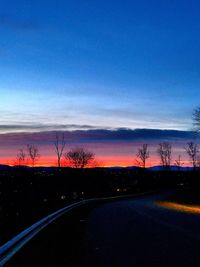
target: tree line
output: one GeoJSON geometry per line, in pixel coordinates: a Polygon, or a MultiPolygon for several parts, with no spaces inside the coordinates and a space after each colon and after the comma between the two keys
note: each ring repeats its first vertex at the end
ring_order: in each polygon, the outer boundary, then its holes
{"type": "MultiPolygon", "coordinates": [[[[65,166],[68,166],[76,168],[83,168],[89,166],[93,161],[94,163],[95,155],[93,152],[81,147],[77,147],[73,148],[67,152],[65,152],[66,141],[63,134],[60,138],[57,134],[56,136],[56,140],[54,144],[55,152],[57,159],[57,167],[61,167],[63,161],[65,166]]],[[[34,168],[40,157],[39,150],[37,146],[28,144],[25,149],[21,148],[18,152],[14,164],[19,166],[30,165],[34,168]]],[[[172,165],[172,145],[168,142],[163,142],[159,144],[156,152],[159,157],[160,161],[160,165],[166,169],[172,165]]],[[[185,150],[189,157],[191,164],[193,168],[200,167],[200,160],[199,149],[198,145],[193,142],[188,142],[186,145],[185,150]]],[[[136,154],[136,158],[135,163],[138,167],[146,168],[147,164],[147,161],[150,157],[149,144],[143,144],[138,150],[136,154]]],[[[173,164],[179,168],[181,168],[184,163],[182,162],[181,155],[178,155],[177,159],[174,160],[173,164]]]]}
{"type": "MultiPolygon", "coordinates": [[[[172,164],[172,145],[168,142],[163,142],[158,145],[158,147],[156,151],[160,159],[160,165],[166,169],[169,169],[172,164]]],[[[186,145],[185,150],[189,157],[190,162],[193,168],[200,167],[200,160],[199,149],[198,145],[193,142],[188,142],[186,145]]],[[[148,144],[143,144],[138,150],[137,154],[136,155],[136,165],[143,168],[146,168],[146,163],[150,156],[150,152],[148,148],[148,144]]],[[[180,169],[183,165],[184,164],[181,159],[181,155],[178,155],[177,159],[175,159],[173,163],[176,167],[180,169]]]]}
{"type": "MultiPolygon", "coordinates": [[[[171,166],[172,162],[172,145],[168,142],[163,142],[159,144],[157,149],[157,153],[160,159],[160,163],[162,167],[168,168],[171,166]]],[[[199,149],[198,145],[191,141],[186,144],[185,150],[189,157],[190,162],[194,169],[197,167],[200,167],[200,160],[199,149]]],[[[148,144],[143,144],[141,148],[139,148],[137,153],[136,156],[137,157],[136,162],[137,165],[144,168],[146,167],[146,162],[150,156],[150,153],[148,149],[148,144]]],[[[194,128],[195,132],[200,132],[200,107],[197,107],[194,111],[192,116],[194,128]]],[[[174,164],[176,166],[180,169],[183,165],[184,164],[181,159],[181,155],[178,155],[177,159],[175,159],[174,164]]]]}
{"type": "MultiPolygon", "coordinates": [[[[55,137],[54,148],[57,159],[57,165],[59,169],[62,165],[62,161],[65,161],[64,165],[68,164],[70,166],[76,168],[83,168],[91,164],[94,160],[95,156],[93,152],[89,151],[88,150],[81,147],[77,147],[73,148],[67,152],[65,152],[66,143],[65,139],[64,134],[60,135],[58,134],[57,133],[55,137]]],[[[19,166],[30,165],[34,168],[36,164],[40,157],[39,148],[35,145],[31,145],[27,144],[26,148],[20,148],[17,154],[14,164],[19,166]]]]}
{"type": "MultiPolygon", "coordinates": [[[[93,152],[81,147],[76,147],[65,153],[66,143],[64,134],[57,134],[55,135],[54,148],[57,159],[57,165],[60,169],[63,161],[70,166],[76,168],[83,168],[90,165],[94,161],[95,155],[93,152]]],[[[16,157],[15,164],[20,166],[25,165],[30,165],[34,167],[40,157],[39,150],[37,146],[28,144],[25,149],[21,148],[18,152],[16,157]]],[[[172,145],[168,142],[163,142],[159,144],[156,152],[160,159],[160,165],[167,169],[172,165],[172,145]]],[[[199,149],[198,145],[191,141],[186,144],[185,150],[189,157],[191,164],[193,168],[200,167],[200,160],[199,149]]],[[[147,161],[150,157],[149,145],[145,143],[138,149],[135,162],[138,167],[146,168],[147,161]]],[[[200,132],[200,106],[194,110],[192,118],[193,118],[193,122],[196,132],[200,132]]],[[[177,159],[174,160],[174,165],[180,169],[184,164],[181,159],[181,155],[178,155],[177,159]]]]}

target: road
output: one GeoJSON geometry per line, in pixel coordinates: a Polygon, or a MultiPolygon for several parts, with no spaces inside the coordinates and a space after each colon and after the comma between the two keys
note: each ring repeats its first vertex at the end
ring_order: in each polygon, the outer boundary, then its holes
{"type": "Polygon", "coordinates": [[[93,210],[89,217],[86,231],[85,250],[85,266],[98,267],[134,267],[151,266],[155,267],[160,266],[191,266],[200,266],[200,216],[189,213],[184,213],[159,207],[155,203],[159,200],[166,197],[166,195],[158,195],[144,198],[109,203],[101,206],[93,210]]]}
{"type": "Polygon", "coordinates": [[[110,202],[99,205],[90,205],[84,208],[80,208],[70,214],[63,217],[45,229],[27,245],[22,250],[7,266],[23,267],[56,266],[76,266],[99,267],[137,267],[150,266],[155,267],[160,266],[165,267],[182,266],[200,266],[200,216],[189,213],[184,213],[160,207],[155,203],[159,200],[166,198],[167,194],[157,195],[110,202]]]}

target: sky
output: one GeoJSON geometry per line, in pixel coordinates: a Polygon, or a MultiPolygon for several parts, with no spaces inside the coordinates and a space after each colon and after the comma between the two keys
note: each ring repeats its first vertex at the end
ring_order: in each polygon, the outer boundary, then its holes
{"type": "MultiPolygon", "coordinates": [[[[10,134],[23,133],[58,131],[91,131],[101,129],[111,131],[123,128],[128,129],[167,129],[183,131],[187,131],[192,129],[191,113],[200,103],[200,55],[199,51],[200,43],[200,18],[199,14],[200,6],[199,1],[157,0],[142,0],[138,1],[130,0],[83,1],[49,0],[0,0],[0,97],[1,101],[0,110],[0,141],[10,134]]],[[[112,146],[111,141],[105,150],[104,161],[108,157],[114,157],[115,151],[109,152],[112,146]]],[[[1,158],[7,158],[10,152],[5,148],[0,154],[1,158]]],[[[112,166],[119,161],[113,162],[108,160],[112,166]]]]}

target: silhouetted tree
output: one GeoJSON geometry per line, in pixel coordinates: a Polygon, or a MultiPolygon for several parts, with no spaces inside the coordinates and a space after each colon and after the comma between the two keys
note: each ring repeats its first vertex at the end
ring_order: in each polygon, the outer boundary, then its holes
{"type": "Polygon", "coordinates": [[[27,150],[29,158],[31,162],[32,167],[34,167],[36,162],[39,158],[40,156],[39,151],[37,147],[33,145],[29,145],[28,143],[27,148],[27,150]]]}
{"type": "Polygon", "coordinates": [[[149,157],[149,155],[148,144],[143,144],[141,148],[138,149],[138,152],[136,156],[137,156],[138,160],[136,160],[136,161],[139,167],[140,166],[144,168],[146,167],[146,161],[149,157]]]}
{"type": "Polygon", "coordinates": [[[84,149],[85,148],[73,148],[67,153],[65,155],[66,160],[69,162],[70,166],[71,166],[75,168],[83,168],[89,165],[94,159],[94,153],[84,149]]]}
{"type": "Polygon", "coordinates": [[[191,161],[193,168],[195,169],[197,165],[198,161],[198,154],[199,152],[198,145],[193,142],[189,142],[188,141],[187,146],[185,149],[191,161]]]}
{"type": "Polygon", "coordinates": [[[176,159],[174,164],[176,164],[174,165],[178,168],[179,172],[181,168],[184,164],[185,163],[182,163],[181,159],[181,155],[178,155],[178,158],[176,159]]]}
{"type": "Polygon", "coordinates": [[[19,149],[18,154],[17,152],[16,163],[19,167],[20,166],[27,164],[25,162],[26,158],[26,154],[24,150],[23,149],[19,149]]]}
{"type": "Polygon", "coordinates": [[[197,158],[197,167],[200,167],[200,155],[198,155],[197,158]]]}
{"type": "Polygon", "coordinates": [[[65,146],[66,144],[64,134],[60,135],[62,136],[60,138],[58,134],[56,134],[56,139],[54,143],[56,155],[57,155],[57,162],[59,169],[61,166],[61,161],[64,151],[65,146]]]}
{"type": "Polygon", "coordinates": [[[164,143],[160,143],[158,148],[157,151],[158,154],[160,158],[161,165],[166,168],[170,167],[171,163],[171,157],[172,149],[171,144],[167,142],[162,142],[164,143]]]}

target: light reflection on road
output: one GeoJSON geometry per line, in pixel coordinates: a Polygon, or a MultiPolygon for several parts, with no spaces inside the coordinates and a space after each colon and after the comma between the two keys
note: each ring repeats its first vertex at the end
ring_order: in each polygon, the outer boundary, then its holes
{"type": "Polygon", "coordinates": [[[159,201],[155,203],[157,204],[155,205],[157,205],[164,208],[176,210],[176,211],[189,213],[200,214],[200,206],[198,205],[189,205],[179,204],[174,202],[166,201],[159,201]]]}

